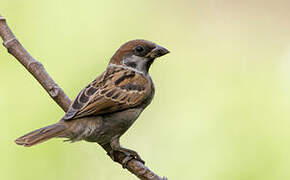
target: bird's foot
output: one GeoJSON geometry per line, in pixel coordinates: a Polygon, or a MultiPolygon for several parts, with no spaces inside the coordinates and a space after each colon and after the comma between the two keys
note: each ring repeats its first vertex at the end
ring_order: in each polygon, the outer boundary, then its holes
{"type": "Polygon", "coordinates": [[[115,160],[114,152],[120,152],[124,154],[125,154],[125,158],[121,161],[123,162],[121,163],[123,168],[126,168],[127,164],[130,160],[135,159],[139,161],[143,164],[145,164],[145,161],[141,158],[137,152],[129,149],[120,147],[120,148],[113,150],[111,150],[108,154],[112,159],[114,162],[115,160]]]}

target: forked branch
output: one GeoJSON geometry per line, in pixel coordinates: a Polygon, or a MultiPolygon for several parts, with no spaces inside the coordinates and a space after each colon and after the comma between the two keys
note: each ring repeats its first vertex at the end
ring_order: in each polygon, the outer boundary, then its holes
{"type": "MultiPolygon", "coordinates": [[[[41,63],[32,57],[25,49],[20,43],[8,26],[4,17],[0,15],[0,35],[3,41],[3,45],[7,48],[8,52],[16,58],[34,77],[42,86],[47,92],[54,101],[66,112],[71,104],[71,101],[64,92],[55,82],[49,75],[41,63]]],[[[145,180],[166,180],[166,177],[162,178],[153,172],[147,167],[138,161],[133,159],[134,160],[129,161],[125,168],[135,175],[140,179],[145,180]]],[[[125,157],[124,154],[117,152],[115,155],[117,161],[120,165],[125,157]]]]}

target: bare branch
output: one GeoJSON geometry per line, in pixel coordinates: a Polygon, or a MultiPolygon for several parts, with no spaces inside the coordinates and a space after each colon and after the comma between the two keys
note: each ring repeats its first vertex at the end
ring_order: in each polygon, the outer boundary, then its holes
{"type": "Polygon", "coordinates": [[[70,100],[63,91],[53,80],[46,71],[41,63],[32,57],[24,48],[17,39],[8,26],[4,17],[0,16],[0,36],[2,37],[3,41],[3,45],[7,48],[8,52],[14,56],[37,80],[47,92],[56,103],[65,111],[67,111],[69,106],[71,102],[70,100]]]}
{"type": "MultiPolygon", "coordinates": [[[[0,15],[0,35],[3,41],[3,45],[7,48],[8,52],[16,58],[34,77],[42,86],[47,92],[54,101],[66,112],[71,104],[71,100],[68,98],[64,92],[55,82],[49,75],[41,63],[32,57],[24,48],[17,39],[6,23],[6,19],[0,15]]],[[[145,180],[166,180],[166,178],[162,178],[153,172],[147,167],[138,161],[133,159],[133,160],[129,161],[126,167],[129,171],[135,175],[140,179],[145,180]]],[[[116,153],[116,162],[122,164],[125,155],[121,153],[116,153]]]]}
{"type": "MultiPolygon", "coordinates": [[[[138,161],[133,159],[134,160],[132,160],[128,162],[126,167],[130,172],[134,174],[142,180],[167,180],[167,178],[165,177],[161,178],[161,177],[154,173],[147,167],[145,165],[138,161]]],[[[113,155],[117,158],[116,159],[115,161],[121,164],[122,164],[123,160],[125,157],[125,155],[123,153],[117,152],[113,155]]]]}

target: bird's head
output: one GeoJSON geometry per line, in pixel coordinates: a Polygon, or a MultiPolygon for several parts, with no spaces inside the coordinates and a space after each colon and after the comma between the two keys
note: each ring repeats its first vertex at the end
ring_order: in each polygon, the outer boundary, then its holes
{"type": "Polygon", "coordinates": [[[163,47],[156,44],[150,41],[138,39],[137,40],[133,40],[129,41],[121,46],[116,52],[113,56],[110,61],[110,64],[123,66],[135,69],[144,73],[147,73],[151,65],[154,61],[157,58],[169,53],[169,51],[163,47]]]}

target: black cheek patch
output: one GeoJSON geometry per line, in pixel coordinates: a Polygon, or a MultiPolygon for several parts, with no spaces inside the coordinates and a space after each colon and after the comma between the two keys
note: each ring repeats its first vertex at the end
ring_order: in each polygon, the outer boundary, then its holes
{"type": "Polygon", "coordinates": [[[135,68],[136,68],[137,64],[134,62],[126,62],[125,64],[130,67],[135,68]]]}

